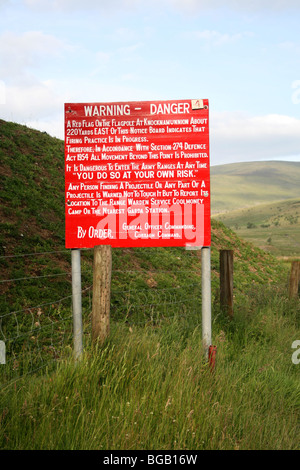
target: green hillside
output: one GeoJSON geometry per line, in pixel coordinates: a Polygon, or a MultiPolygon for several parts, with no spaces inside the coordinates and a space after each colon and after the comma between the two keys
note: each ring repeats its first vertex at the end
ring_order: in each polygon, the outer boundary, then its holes
{"type": "Polygon", "coordinates": [[[238,209],[281,200],[300,197],[300,162],[265,161],[267,162],[249,162],[230,164],[211,167],[212,214],[223,213],[238,209]]]}
{"type": "Polygon", "coordinates": [[[300,198],[275,202],[267,204],[262,204],[249,208],[241,209],[218,215],[217,219],[233,229],[239,236],[251,242],[257,246],[278,256],[286,256],[295,258],[300,257],[300,198]]]}

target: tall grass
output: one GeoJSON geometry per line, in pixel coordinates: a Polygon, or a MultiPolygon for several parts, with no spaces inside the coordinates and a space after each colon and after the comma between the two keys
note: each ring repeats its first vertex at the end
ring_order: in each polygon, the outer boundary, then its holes
{"type": "Polygon", "coordinates": [[[230,321],[214,311],[214,342],[217,346],[217,362],[213,373],[204,361],[201,346],[201,328],[179,316],[171,318],[157,325],[131,326],[123,322],[113,323],[109,340],[102,348],[86,343],[84,357],[77,363],[67,357],[59,363],[55,371],[49,371],[42,377],[31,376],[1,388],[0,447],[4,449],[86,449],[121,450],[224,449],[299,449],[299,413],[300,401],[299,378],[300,365],[292,364],[292,341],[300,338],[298,301],[291,302],[286,297],[269,293],[264,297],[258,293],[236,307],[234,320],[230,321]]]}

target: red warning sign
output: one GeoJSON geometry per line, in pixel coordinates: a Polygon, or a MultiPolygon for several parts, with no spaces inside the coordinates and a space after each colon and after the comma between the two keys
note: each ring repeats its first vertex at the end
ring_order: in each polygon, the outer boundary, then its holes
{"type": "Polygon", "coordinates": [[[65,108],[65,230],[67,248],[89,248],[99,245],[108,244],[114,247],[193,246],[211,246],[210,209],[209,121],[209,104],[207,99],[189,100],[105,103],[66,103],[65,108]]]}

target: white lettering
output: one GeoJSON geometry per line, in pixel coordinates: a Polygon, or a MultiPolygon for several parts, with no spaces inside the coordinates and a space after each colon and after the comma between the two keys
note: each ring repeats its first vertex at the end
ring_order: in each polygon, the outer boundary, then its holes
{"type": "Polygon", "coordinates": [[[181,103],[167,103],[159,104],[151,103],[150,106],[150,114],[185,114],[190,112],[190,104],[185,102],[181,103]]]}
{"type": "Polygon", "coordinates": [[[130,115],[130,106],[127,104],[113,104],[109,105],[92,105],[84,106],[84,108],[85,116],[89,117],[96,116],[107,116],[126,115],[130,115]]]}

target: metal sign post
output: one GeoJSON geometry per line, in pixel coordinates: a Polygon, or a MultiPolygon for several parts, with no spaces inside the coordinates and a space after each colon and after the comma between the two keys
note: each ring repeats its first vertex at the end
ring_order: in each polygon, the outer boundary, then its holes
{"type": "Polygon", "coordinates": [[[4,341],[0,340],[0,364],[6,364],[6,346],[4,341]]]}
{"type": "Polygon", "coordinates": [[[210,247],[204,247],[201,249],[202,271],[202,338],[205,357],[208,358],[208,354],[209,348],[211,344],[212,339],[211,326],[211,251],[210,247]]]}
{"type": "Polygon", "coordinates": [[[72,249],[71,252],[72,276],[72,294],[73,316],[73,334],[74,356],[76,360],[79,359],[82,353],[82,307],[81,284],[81,264],[80,249],[72,249]]]}

